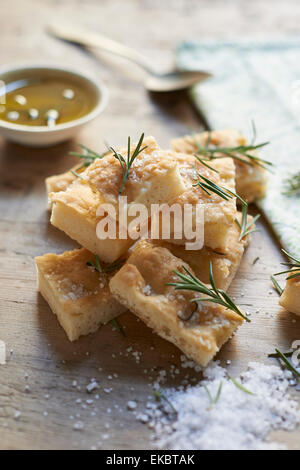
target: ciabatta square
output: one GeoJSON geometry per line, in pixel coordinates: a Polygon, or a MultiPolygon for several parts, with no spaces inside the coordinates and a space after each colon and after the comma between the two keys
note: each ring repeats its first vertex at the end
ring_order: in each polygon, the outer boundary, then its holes
{"type": "Polygon", "coordinates": [[[82,246],[99,256],[104,262],[111,263],[127,252],[128,248],[134,243],[130,238],[122,239],[118,236],[119,228],[118,223],[116,223],[116,239],[107,238],[103,239],[98,238],[97,233],[97,226],[100,221],[103,220],[103,216],[97,216],[97,210],[103,201],[99,192],[91,187],[88,183],[85,183],[80,180],[76,180],[67,190],[52,194],[53,207],[50,222],[55,226],[63,231],[82,246]]]}
{"type": "MultiPolygon", "coordinates": [[[[234,159],[236,170],[236,190],[239,195],[240,196],[249,203],[261,198],[265,195],[267,178],[266,177],[266,170],[256,164],[249,165],[249,159],[243,155],[239,155],[240,158],[244,159],[246,163],[234,159]]],[[[193,154],[198,150],[196,143],[205,146],[209,138],[212,145],[219,147],[235,147],[248,144],[244,136],[239,132],[235,130],[221,130],[219,131],[207,132],[200,133],[193,136],[185,136],[181,138],[176,138],[171,141],[171,146],[175,151],[184,153],[193,154]]]]}
{"type": "Polygon", "coordinates": [[[203,366],[207,365],[242,322],[242,317],[220,305],[212,303],[199,303],[195,312],[195,302],[190,302],[195,296],[195,292],[187,291],[177,291],[167,284],[177,279],[173,271],[178,270],[182,271],[182,265],[188,266],[166,249],[141,240],[137,245],[125,265],[115,275],[110,282],[110,290],[117,300],[134,313],[159,335],[175,344],[189,357],[203,366]]]}
{"type": "MultiPolygon", "coordinates": [[[[203,209],[204,235],[204,245],[214,250],[223,252],[227,251],[230,233],[230,229],[237,215],[236,198],[229,196],[227,201],[212,191],[207,192],[195,184],[199,174],[219,186],[235,193],[235,167],[232,159],[228,158],[214,161],[211,166],[215,171],[201,164],[194,156],[190,155],[173,152],[173,158],[178,162],[181,176],[184,179],[186,190],[170,202],[170,205],[179,206],[183,215],[185,207],[189,205],[193,207],[193,213],[192,226],[194,233],[197,225],[195,209],[197,205],[203,209]]],[[[173,222],[174,218],[171,216],[171,235],[168,241],[175,244],[184,245],[188,242],[192,242],[195,240],[188,240],[182,232],[182,237],[176,237],[173,222]]],[[[204,182],[201,178],[199,181],[204,182]]]]}
{"type": "Polygon", "coordinates": [[[78,166],[75,166],[75,167],[68,171],[64,173],[48,177],[45,181],[46,188],[48,199],[48,205],[49,211],[52,207],[52,202],[50,196],[51,193],[55,193],[57,192],[64,191],[76,180],[76,176],[73,174],[71,170],[76,171],[78,171],[78,166]]]}
{"type": "MultiPolygon", "coordinates": [[[[135,242],[125,232],[125,239],[119,233],[118,209],[116,209],[116,234],[100,239],[96,231],[97,225],[105,216],[97,216],[97,209],[104,204],[111,204],[113,208],[118,208],[119,194],[122,183],[122,168],[119,162],[109,153],[104,158],[96,160],[85,172],[64,191],[56,193],[52,193],[51,198],[53,205],[51,220],[52,224],[66,233],[84,247],[96,254],[106,262],[112,262],[119,258],[135,242]]],[[[153,138],[149,137],[142,143],[148,147],[137,157],[131,168],[129,178],[125,186],[122,196],[127,196],[129,204],[136,203],[143,204],[150,211],[151,204],[167,203],[186,189],[179,171],[179,165],[168,152],[161,151],[153,138]]],[[[119,151],[125,153],[125,149],[119,151]]]]}
{"type": "Polygon", "coordinates": [[[85,249],[80,249],[72,251],[66,252],[60,255],[52,254],[48,254],[35,258],[38,276],[38,287],[40,292],[47,302],[52,310],[57,316],[59,322],[65,331],[70,341],[77,340],[80,336],[95,332],[101,325],[106,323],[125,311],[126,309],[113,298],[109,288],[109,280],[115,272],[105,273],[98,273],[94,268],[87,265],[88,261],[94,261],[94,255],[85,249]]]}
{"type": "Polygon", "coordinates": [[[290,312],[300,315],[300,271],[299,276],[292,279],[287,280],[285,288],[281,297],[279,301],[280,305],[290,312]]]}
{"type": "MultiPolygon", "coordinates": [[[[153,240],[152,243],[166,248],[175,256],[181,259],[190,266],[198,279],[207,284],[209,284],[209,263],[212,262],[215,283],[218,289],[221,289],[227,291],[236,275],[240,265],[245,249],[248,244],[249,238],[240,240],[240,230],[236,224],[233,224],[230,229],[228,244],[229,248],[227,252],[221,253],[205,247],[200,250],[186,250],[184,246],[166,242],[153,240]]],[[[241,219],[241,215],[239,213],[237,218],[241,219]]]]}

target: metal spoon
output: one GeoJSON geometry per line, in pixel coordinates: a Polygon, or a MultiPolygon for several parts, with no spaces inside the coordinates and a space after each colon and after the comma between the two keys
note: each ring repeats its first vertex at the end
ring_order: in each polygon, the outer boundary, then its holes
{"type": "Polygon", "coordinates": [[[166,92],[185,89],[212,76],[210,73],[203,71],[183,71],[175,70],[162,74],[155,72],[151,63],[142,55],[136,51],[124,45],[97,33],[81,29],[75,26],[64,24],[51,24],[48,29],[51,34],[58,38],[78,44],[85,47],[96,47],[108,52],[124,57],[143,68],[147,73],[144,82],[144,87],[150,91],[161,92],[166,92]]]}

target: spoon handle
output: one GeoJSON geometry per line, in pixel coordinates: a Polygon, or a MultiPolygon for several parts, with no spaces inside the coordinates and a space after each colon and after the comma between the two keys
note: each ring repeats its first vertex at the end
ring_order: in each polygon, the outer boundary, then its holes
{"type": "Polygon", "coordinates": [[[79,44],[86,47],[96,47],[108,52],[121,56],[133,62],[141,67],[149,73],[153,74],[154,72],[153,68],[149,61],[142,55],[136,51],[120,43],[95,32],[91,32],[80,28],[80,29],[75,26],[64,24],[53,24],[48,27],[48,31],[53,35],[58,38],[75,43],[79,44]]]}

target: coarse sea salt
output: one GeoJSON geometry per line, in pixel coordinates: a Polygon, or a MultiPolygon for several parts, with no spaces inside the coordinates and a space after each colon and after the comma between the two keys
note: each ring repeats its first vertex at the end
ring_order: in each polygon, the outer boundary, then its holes
{"type": "Polygon", "coordinates": [[[248,369],[238,380],[251,394],[246,393],[236,386],[227,375],[226,369],[220,367],[219,362],[213,362],[203,373],[204,380],[195,386],[182,387],[175,389],[164,390],[164,396],[169,401],[163,400],[159,403],[153,403],[144,411],[143,416],[147,415],[149,419],[140,420],[147,423],[154,432],[153,440],[157,448],[175,450],[261,450],[281,449],[285,447],[267,439],[271,430],[294,430],[300,423],[300,413],[297,401],[289,395],[289,383],[292,378],[291,372],[284,370],[277,366],[257,363],[250,363],[248,369]],[[212,404],[209,395],[214,399],[217,395],[222,382],[222,387],[220,396],[216,404],[212,404]],[[164,409],[164,413],[157,412],[164,409]]]}

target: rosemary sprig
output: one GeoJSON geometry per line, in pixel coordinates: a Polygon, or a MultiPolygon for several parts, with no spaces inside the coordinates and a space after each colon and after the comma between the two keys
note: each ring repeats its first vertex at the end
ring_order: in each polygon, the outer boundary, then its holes
{"type": "Polygon", "coordinates": [[[255,396],[255,394],[254,393],[250,391],[246,388],[240,383],[235,379],[227,373],[227,377],[231,380],[234,385],[242,391],[247,394],[255,396]]]}
{"type": "Polygon", "coordinates": [[[100,154],[92,150],[88,147],[82,144],[78,144],[83,150],[83,152],[69,152],[69,154],[83,160],[83,161],[82,165],[76,170],[81,170],[82,168],[86,168],[92,164],[96,159],[101,159],[106,155],[109,153],[108,150],[100,154]]]}
{"type": "Polygon", "coordinates": [[[274,288],[277,292],[279,295],[280,296],[282,295],[283,291],[283,290],[277,281],[274,276],[272,276],[270,277],[274,288]]]}
{"type": "Polygon", "coordinates": [[[287,280],[294,279],[292,278],[300,277],[300,260],[299,260],[289,253],[283,249],[282,250],[282,251],[285,255],[289,257],[291,261],[286,263],[282,263],[280,264],[289,268],[285,271],[280,272],[275,274],[274,276],[276,276],[284,274],[290,274],[287,278],[287,280]]]}
{"type": "Polygon", "coordinates": [[[121,187],[119,193],[120,195],[123,191],[126,183],[129,177],[130,170],[134,161],[141,152],[147,148],[147,146],[142,147],[143,142],[144,138],[144,132],[140,138],[138,143],[134,151],[131,156],[131,140],[129,136],[128,138],[127,155],[125,159],[121,154],[117,152],[111,147],[109,148],[113,153],[113,155],[119,162],[121,166],[123,178],[121,187]]]}
{"type": "Polygon", "coordinates": [[[170,401],[165,395],[163,391],[161,390],[154,390],[153,393],[154,398],[159,402],[163,400],[167,403],[174,414],[178,414],[178,412],[174,406],[170,401]]]}
{"type": "Polygon", "coordinates": [[[120,333],[122,334],[122,336],[126,337],[126,335],[123,328],[122,327],[117,320],[118,319],[112,319],[111,322],[112,326],[120,333]]]}
{"type": "Polygon", "coordinates": [[[106,274],[114,271],[118,269],[123,265],[125,261],[123,260],[118,260],[108,265],[102,266],[98,256],[97,255],[94,257],[94,261],[88,261],[86,264],[91,267],[92,267],[99,273],[106,273],[106,274]]]}
{"type": "Polygon", "coordinates": [[[285,180],[285,189],[282,194],[283,194],[290,197],[296,195],[296,196],[300,195],[300,171],[295,174],[290,176],[290,177],[285,180]]]}
{"type": "Polygon", "coordinates": [[[238,219],[235,219],[235,223],[236,223],[240,230],[240,234],[239,241],[240,241],[244,238],[252,233],[259,231],[257,230],[259,229],[251,228],[257,221],[260,217],[260,215],[259,214],[254,217],[249,223],[247,223],[248,211],[248,205],[245,201],[242,205],[242,217],[241,224],[238,219]]]}
{"type": "Polygon", "coordinates": [[[213,408],[213,406],[217,404],[220,398],[222,390],[223,384],[223,382],[221,381],[216,395],[215,398],[213,398],[211,393],[206,385],[204,385],[204,389],[205,389],[208,395],[210,403],[209,410],[213,408]]]}
{"type": "Polygon", "coordinates": [[[278,356],[278,359],[282,361],[287,369],[293,373],[293,374],[296,378],[299,384],[300,382],[300,373],[292,364],[288,359],[287,356],[278,349],[275,349],[276,352],[278,356]]]}
{"type": "Polygon", "coordinates": [[[211,146],[211,133],[208,133],[208,137],[205,146],[203,146],[197,142],[196,138],[194,139],[194,143],[197,149],[196,154],[205,157],[206,161],[210,161],[214,159],[229,157],[242,162],[251,166],[257,165],[265,169],[269,169],[273,164],[256,156],[249,153],[262,148],[269,144],[269,142],[265,142],[260,144],[255,144],[256,135],[256,131],[254,123],[252,123],[253,131],[253,136],[252,141],[250,145],[242,145],[230,147],[225,147],[211,146]],[[241,156],[249,158],[247,159],[241,157],[241,156]]]}
{"type": "Polygon", "coordinates": [[[198,172],[196,172],[196,176],[193,180],[198,181],[192,186],[194,187],[199,186],[203,191],[209,195],[211,195],[211,193],[215,193],[216,194],[223,199],[227,201],[235,197],[240,200],[242,204],[246,204],[246,202],[238,195],[234,192],[225,187],[221,186],[218,185],[208,178],[202,175],[198,172]]]}
{"type": "Polygon", "coordinates": [[[212,264],[210,261],[209,268],[209,272],[210,282],[212,287],[210,288],[193,275],[185,266],[181,266],[185,272],[185,274],[175,270],[174,273],[179,277],[180,281],[178,282],[169,283],[166,285],[173,286],[177,290],[185,290],[202,293],[208,297],[202,297],[191,299],[190,302],[210,302],[214,303],[219,304],[234,312],[243,318],[245,321],[250,322],[250,320],[247,316],[242,313],[229,296],[223,290],[217,289],[214,281],[212,268],[212,264]]]}

